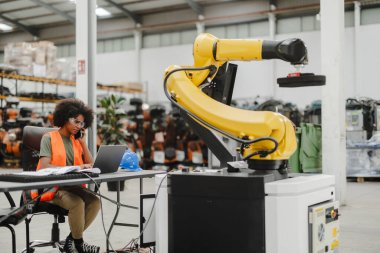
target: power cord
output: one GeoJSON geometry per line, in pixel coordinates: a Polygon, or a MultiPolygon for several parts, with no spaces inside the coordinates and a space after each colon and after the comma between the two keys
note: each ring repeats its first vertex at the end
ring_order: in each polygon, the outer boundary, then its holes
{"type": "Polygon", "coordinates": [[[189,115],[206,126],[240,143],[247,145],[255,143],[261,141],[272,141],[276,147],[270,150],[262,150],[256,151],[244,157],[245,160],[251,158],[252,156],[259,155],[264,157],[276,151],[278,147],[278,141],[271,137],[264,137],[258,138],[251,140],[244,139],[236,137],[210,124],[194,114],[185,108],[176,101],[169,93],[167,87],[167,81],[170,76],[174,73],[180,71],[196,71],[209,70],[214,73],[216,67],[213,65],[203,67],[195,68],[190,67],[182,68],[175,69],[168,72],[164,79],[164,83],[163,84],[166,97],[174,104],[184,111],[189,115]]]}
{"type": "MultiPolygon", "coordinates": [[[[96,186],[98,191],[99,191],[100,200],[101,214],[102,225],[104,233],[106,237],[106,240],[108,244],[113,252],[118,252],[116,251],[115,251],[110,241],[109,240],[108,234],[107,234],[105,226],[103,210],[103,206],[102,201],[103,195],[101,195],[100,186],[93,178],[86,173],[84,172],[80,172],[80,171],[78,172],[87,176],[96,186]]],[[[94,192],[84,188],[86,191],[97,194],[94,192]]],[[[115,201],[110,201],[113,202],[115,201]]]]}
{"type": "Polygon", "coordinates": [[[121,249],[120,252],[133,252],[133,250],[137,250],[138,249],[138,245],[136,242],[140,240],[141,237],[145,231],[150,220],[152,216],[157,199],[159,192],[161,188],[162,184],[167,177],[168,175],[167,173],[161,180],[155,195],[155,197],[150,213],[148,218],[146,222],[144,227],[141,232],[137,238],[133,238],[130,242],[121,249]]]}
{"type": "MultiPolygon", "coordinates": [[[[133,252],[133,250],[137,250],[138,248],[138,242],[145,231],[150,220],[152,216],[157,199],[160,190],[163,182],[167,177],[167,173],[161,180],[160,183],[156,192],[154,201],[148,218],[143,229],[137,238],[133,238],[130,242],[121,249],[115,251],[112,246],[110,242],[105,228],[102,203],[102,198],[106,198],[101,194],[99,184],[91,177],[85,173],[81,173],[86,175],[96,186],[99,192],[99,194],[94,192],[87,189],[84,189],[99,196],[100,196],[101,209],[102,221],[103,228],[106,238],[106,239],[110,246],[113,252],[133,252]]],[[[114,201],[107,198],[111,202],[117,205],[119,205],[125,207],[130,207],[130,206],[118,204],[114,201]]]]}

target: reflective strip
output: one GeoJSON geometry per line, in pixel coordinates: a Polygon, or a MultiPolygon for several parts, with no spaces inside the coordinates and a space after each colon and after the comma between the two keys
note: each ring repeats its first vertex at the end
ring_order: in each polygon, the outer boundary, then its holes
{"type": "MultiPolygon", "coordinates": [[[[58,186],[55,186],[48,191],[41,195],[40,201],[51,201],[54,197],[59,188],[58,186]]],[[[39,194],[38,195],[38,190],[34,189],[32,190],[31,191],[31,198],[33,199],[37,198],[39,194]]]]}

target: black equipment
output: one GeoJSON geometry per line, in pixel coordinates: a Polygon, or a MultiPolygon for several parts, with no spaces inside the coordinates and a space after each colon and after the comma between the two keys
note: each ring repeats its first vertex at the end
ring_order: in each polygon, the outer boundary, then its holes
{"type": "Polygon", "coordinates": [[[234,86],[238,65],[229,63],[230,64],[224,63],[219,69],[215,77],[212,81],[207,87],[203,88],[203,92],[214,99],[222,103],[229,105],[231,104],[232,97],[234,86]]]}
{"type": "Polygon", "coordinates": [[[292,73],[290,74],[286,77],[282,78],[278,78],[277,81],[279,85],[279,87],[286,88],[309,87],[307,86],[321,86],[325,85],[326,81],[326,77],[322,75],[316,75],[312,73],[302,73],[296,72],[298,73],[292,73]]]}
{"type": "Polygon", "coordinates": [[[169,232],[169,253],[191,253],[195,252],[200,253],[219,252],[217,253],[246,252],[265,253],[265,230],[265,201],[264,184],[278,179],[283,176],[276,170],[255,171],[242,169],[241,172],[230,174],[225,170],[221,173],[185,173],[177,172],[168,174],[169,232]]]}

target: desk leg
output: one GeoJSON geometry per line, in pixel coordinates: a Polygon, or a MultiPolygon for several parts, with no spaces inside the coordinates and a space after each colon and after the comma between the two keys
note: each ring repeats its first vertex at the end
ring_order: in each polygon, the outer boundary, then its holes
{"type": "MultiPolygon", "coordinates": [[[[106,245],[107,251],[105,252],[111,252],[109,249],[109,240],[111,232],[118,216],[120,208],[120,181],[117,181],[117,203],[118,203],[116,212],[113,220],[108,231],[106,241],[106,245]]],[[[111,251],[113,252],[115,251],[111,251]]]]}
{"type": "Polygon", "coordinates": [[[140,178],[140,195],[143,194],[143,178],[140,178]]]}

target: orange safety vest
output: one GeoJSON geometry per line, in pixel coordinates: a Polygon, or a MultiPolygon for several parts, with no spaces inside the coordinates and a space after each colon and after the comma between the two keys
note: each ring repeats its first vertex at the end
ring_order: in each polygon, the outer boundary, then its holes
{"type": "MultiPolygon", "coordinates": [[[[58,131],[51,131],[51,132],[46,133],[50,135],[51,141],[51,159],[50,164],[54,165],[58,167],[62,166],[66,166],[66,150],[61,136],[58,131]]],[[[82,147],[79,141],[72,136],[70,138],[72,142],[74,157],[74,165],[80,165],[84,164],[82,157],[83,151],[82,147]]],[[[41,196],[40,201],[51,201],[54,197],[59,188],[57,185],[41,196]]],[[[31,197],[32,199],[36,198],[39,194],[38,195],[38,190],[31,190],[31,197]]],[[[41,167],[40,160],[37,166],[38,171],[41,167]]]]}

